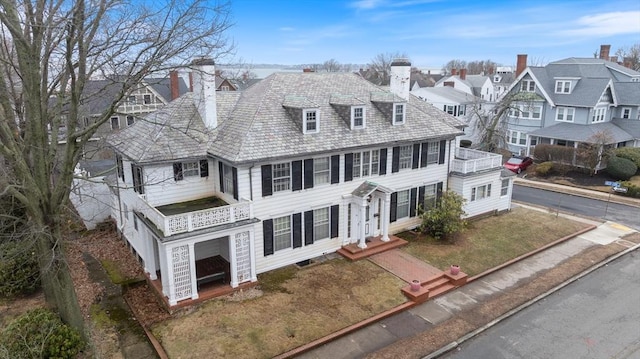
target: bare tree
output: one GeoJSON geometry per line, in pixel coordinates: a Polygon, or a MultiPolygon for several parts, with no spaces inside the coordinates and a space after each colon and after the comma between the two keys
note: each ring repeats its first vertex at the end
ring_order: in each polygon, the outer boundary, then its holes
{"type": "Polygon", "coordinates": [[[637,43],[627,48],[623,47],[619,49],[615,53],[618,59],[618,61],[622,61],[623,65],[628,67],[636,71],[640,71],[640,43],[637,43]]]}
{"type": "Polygon", "coordinates": [[[171,0],[132,4],[115,0],[29,0],[17,1],[1,0],[0,5],[0,33],[2,37],[2,50],[0,54],[0,151],[8,169],[6,193],[19,201],[24,208],[31,230],[37,237],[37,251],[45,296],[48,302],[55,306],[65,321],[82,331],[83,322],[63,251],[63,216],[73,178],[73,170],[81,156],[82,149],[99,127],[108,121],[122,99],[130,93],[144,77],[160,72],[165,74],[168,68],[184,65],[195,56],[210,56],[223,54],[233,48],[223,35],[230,26],[229,3],[214,3],[204,0],[171,0]],[[110,79],[119,89],[117,96],[109,99],[109,106],[90,126],[79,126],[83,92],[87,81],[95,78],[110,79]]]}
{"type": "Polygon", "coordinates": [[[605,161],[608,155],[607,152],[608,147],[614,142],[612,134],[608,130],[596,132],[584,142],[579,144],[576,153],[576,159],[579,165],[581,165],[589,169],[591,176],[595,175],[602,162],[605,161]]]}
{"type": "Polygon", "coordinates": [[[480,60],[472,61],[467,64],[467,74],[482,74],[487,75],[491,74],[495,72],[498,65],[497,63],[489,59],[487,60],[480,60]]]}
{"type": "Polygon", "coordinates": [[[390,81],[391,64],[395,58],[409,58],[405,53],[395,52],[397,53],[380,53],[375,56],[368,65],[368,71],[365,77],[368,80],[378,85],[389,85],[390,81]]]}
{"type": "Polygon", "coordinates": [[[339,72],[343,70],[343,66],[336,60],[335,59],[331,59],[326,61],[322,64],[322,70],[328,72],[339,72]]]}
{"type": "Polygon", "coordinates": [[[448,74],[452,74],[451,73],[453,69],[459,70],[460,69],[467,68],[467,62],[463,60],[459,59],[452,59],[443,66],[443,70],[448,74]]]}

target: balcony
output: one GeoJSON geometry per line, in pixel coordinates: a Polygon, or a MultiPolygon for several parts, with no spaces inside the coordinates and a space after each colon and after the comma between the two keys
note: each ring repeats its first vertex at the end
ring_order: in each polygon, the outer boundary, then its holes
{"type": "Polygon", "coordinates": [[[481,171],[502,168],[502,155],[481,151],[465,148],[456,148],[455,158],[452,162],[451,167],[451,172],[463,174],[469,174],[481,171]]]}
{"type": "Polygon", "coordinates": [[[128,196],[134,196],[138,198],[130,198],[135,205],[134,208],[141,213],[159,229],[166,237],[177,234],[189,232],[250,219],[253,215],[252,201],[241,199],[240,203],[229,204],[216,197],[210,197],[193,201],[178,203],[165,206],[155,207],[151,206],[146,200],[144,195],[139,196],[131,191],[126,191],[128,196]]]}

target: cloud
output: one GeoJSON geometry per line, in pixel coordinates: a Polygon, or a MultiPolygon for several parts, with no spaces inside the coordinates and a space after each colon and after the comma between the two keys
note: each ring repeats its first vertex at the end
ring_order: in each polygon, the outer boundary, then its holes
{"type": "Polygon", "coordinates": [[[613,35],[634,33],[636,34],[640,33],[640,11],[629,11],[625,12],[612,12],[595,15],[590,15],[582,16],[572,23],[574,28],[559,31],[559,34],[571,36],[608,36],[613,35]]]}
{"type": "Polygon", "coordinates": [[[295,30],[295,28],[291,27],[280,27],[279,30],[285,32],[290,32],[295,30]]]}

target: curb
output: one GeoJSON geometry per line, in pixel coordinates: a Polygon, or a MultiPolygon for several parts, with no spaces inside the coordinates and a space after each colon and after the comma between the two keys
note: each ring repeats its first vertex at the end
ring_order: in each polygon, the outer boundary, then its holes
{"type": "Polygon", "coordinates": [[[580,279],[596,270],[621,257],[640,248],[640,243],[630,248],[613,255],[582,272],[566,280],[558,285],[513,309],[505,313],[481,327],[448,344],[426,356],[422,357],[422,359],[431,359],[436,358],[456,348],[468,340],[489,329],[504,320],[523,310],[541,300],[570,284],[580,279]]]}
{"type": "Polygon", "coordinates": [[[522,178],[516,178],[514,184],[526,187],[536,188],[550,191],[578,196],[588,198],[596,199],[640,208],[640,200],[628,197],[624,197],[610,193],[601,192],[583,188],[559,184],[535,181],[522,178]]]}

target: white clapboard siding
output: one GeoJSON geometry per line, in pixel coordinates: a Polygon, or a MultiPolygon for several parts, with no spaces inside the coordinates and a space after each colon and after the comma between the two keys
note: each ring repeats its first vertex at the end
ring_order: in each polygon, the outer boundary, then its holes
{"type": "Polygon", "coordinates": [[[195,255],[195,259],[199,260],[211,257],[218,255],[221,255],[221,243],[224,242],[228,243],[228,237],[225,237],[217,239],[211,240],[196,243],[194,249],[195,255]]]}
{"type": "Polygon", "coordinates": [[[209,162],[209,177],[184,177],[184,179],[179,181],[174,181],[173,169],[173,165],[169,163],[152,166],[148,165],[143,168],[143,173],[145,181],[145,192],[147,200],[151,205],[156,207],[169,204],[190,201],[215,195],[215,176],[218,171],[212,171],[213,167],[211,159],[209,162]]]}
{"type": "Polygon", "coordinates": [[[501,202],[500,190],[501,186],[500,171],[492,171],[465,177],[455,176],[451,176],[450,183],[450,188],[454,191],[463,196],[467,200],[464,207],[466,213],[466,217],[471,217],[496,210],[501,202]],[[487,198],[471,201],[472,188],[484,185],[491,184],[491,195],[487,198]]]}

